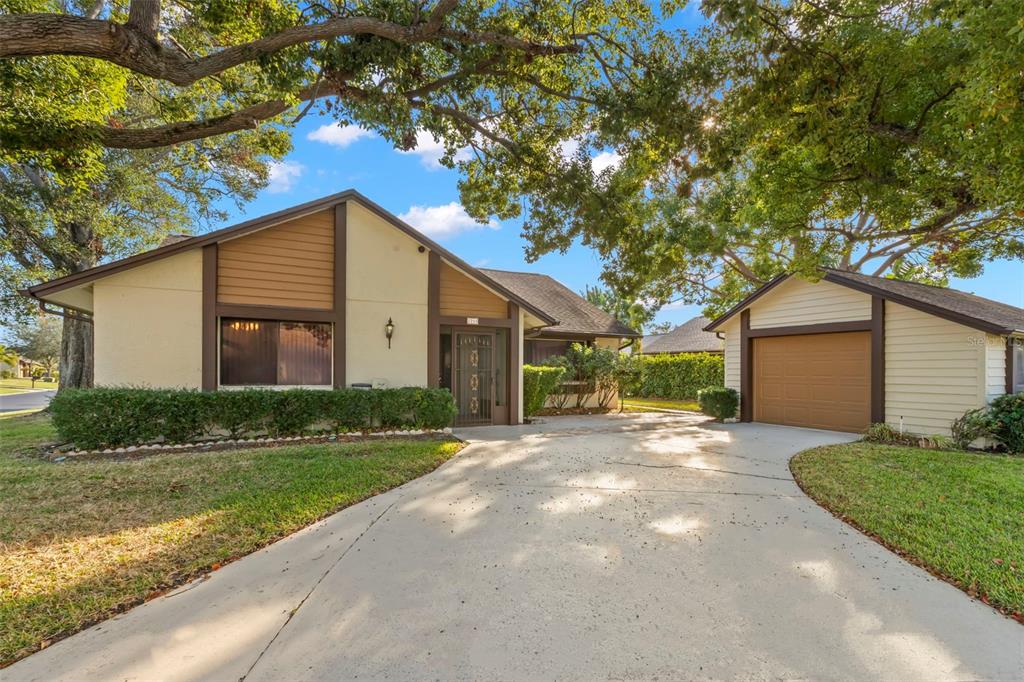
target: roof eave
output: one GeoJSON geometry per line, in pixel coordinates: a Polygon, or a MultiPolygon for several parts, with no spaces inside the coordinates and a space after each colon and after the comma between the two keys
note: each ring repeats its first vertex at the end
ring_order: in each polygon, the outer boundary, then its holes
{"type": "Polygon", "coordinates": [[[410,236],[420,243],[492,287],[508,299],[515,302],[549,325],[557,325],[559,321],[467,263],[353,188],[338,193],[220,229],[89,269],[35,285],[24,290],[24,295],[36,298],[103,277],[107,274],[134,267],[184,251],[235,236],[272,226],[280,222],[330,207],[350,200],[354,200],[410,236]]]}
{"type": "Polygon", "coordinates": [[[828,272],[822,279],[831,283],[843,286],[930,314],[977,330],[1000,335],[1012,334],[1014,330],[1005,326],[994,323],[909,297],[891,292],[862,282],[849,280],[834,272],[828,272]]]}
{"type": "Polygon", "coordinates": [[[784,273],[777,276],[749,295],[701,330],[708,332],[713,332],[725,322],[737,314],[754,301],[790,277],[789,274],[784,273]]]}

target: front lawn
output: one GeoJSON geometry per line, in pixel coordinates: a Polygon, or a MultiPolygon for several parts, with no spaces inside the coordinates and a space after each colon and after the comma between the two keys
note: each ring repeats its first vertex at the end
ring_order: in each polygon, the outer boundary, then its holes
{"type": "Polygon", "coordinates": [[[10,394],[23,392],[27,390],[54,390],[58,388],[58,382],[45,382],[37,380],[33,386],[31,379],[25,378],[13,378],[9,379],[0,379],[0,393],[10,394]]]}
{"type": "Polygon", "coordinates": [[[1021,620],[1024,606],[1024,457],[962,452],[951,452],[859,442],[817,448],[801,452],[791,460],[791,470],[802,488],[819,503],[908,558],[1021,620]]]}
{"type": "Polygon", "coordinates": [[[148,595],[184,581],[222,563],[254,551],[333,512],[429,472],[454,455],[462,445],[451,441],[421,440],[305,445],[213,453],[154,455],[141,460],[49,463],[28,454],[40,443],[53,438],[53,430],[46,415],[0,418],[0,667],[55,640],[144,600],[148,595]]]}
{"type": "Polygon", "coordinates": [[[700,405],[695,401],[677,400],[654,398],[626,398],[622,401],[624,410],[643,411],[649,408],[679,410],[700,412],[700,405]]]}

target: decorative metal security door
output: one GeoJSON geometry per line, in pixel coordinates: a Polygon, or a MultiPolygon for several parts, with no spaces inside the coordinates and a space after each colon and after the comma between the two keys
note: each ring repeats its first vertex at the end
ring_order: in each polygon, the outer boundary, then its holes
{"type": "Polygon", "coordinates": [[[495,346],[493,334],[473,333],[455,333],[455,397],[458,409],[457,424],[464,425],[491,424],[493,420],[494,408],[495,363],[495,346]]]}

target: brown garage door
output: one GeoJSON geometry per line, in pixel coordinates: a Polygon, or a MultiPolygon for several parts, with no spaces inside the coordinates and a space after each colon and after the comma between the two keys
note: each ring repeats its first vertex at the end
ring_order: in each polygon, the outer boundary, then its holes
{"type": "Polygon", "coordinates": [[[870,424],[870,356],[871,336],[869,332],[842,333],[755,338],[754,342],[754,395],[753,408],[755,421],[796,426],[846,431],[861,431],[870,424]]]}

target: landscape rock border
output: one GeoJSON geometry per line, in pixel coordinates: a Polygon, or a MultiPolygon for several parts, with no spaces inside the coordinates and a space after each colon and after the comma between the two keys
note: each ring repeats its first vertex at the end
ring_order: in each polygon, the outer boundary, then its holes
{"type": "Polygon", "coordinates": [[[361,433],[323,434],[307,436],[237,438],[209,439],[195,442],[174,444],[160,443],[90,450],[63,450],[58,446],[45,451],[45,458],[54,463],[103,459],[131,459],[158,454],[204,452],[279,446],[329,443],[362,442],[383,438],[454,438],[452,427],[440,429],[386,430],[361,433]]]}

